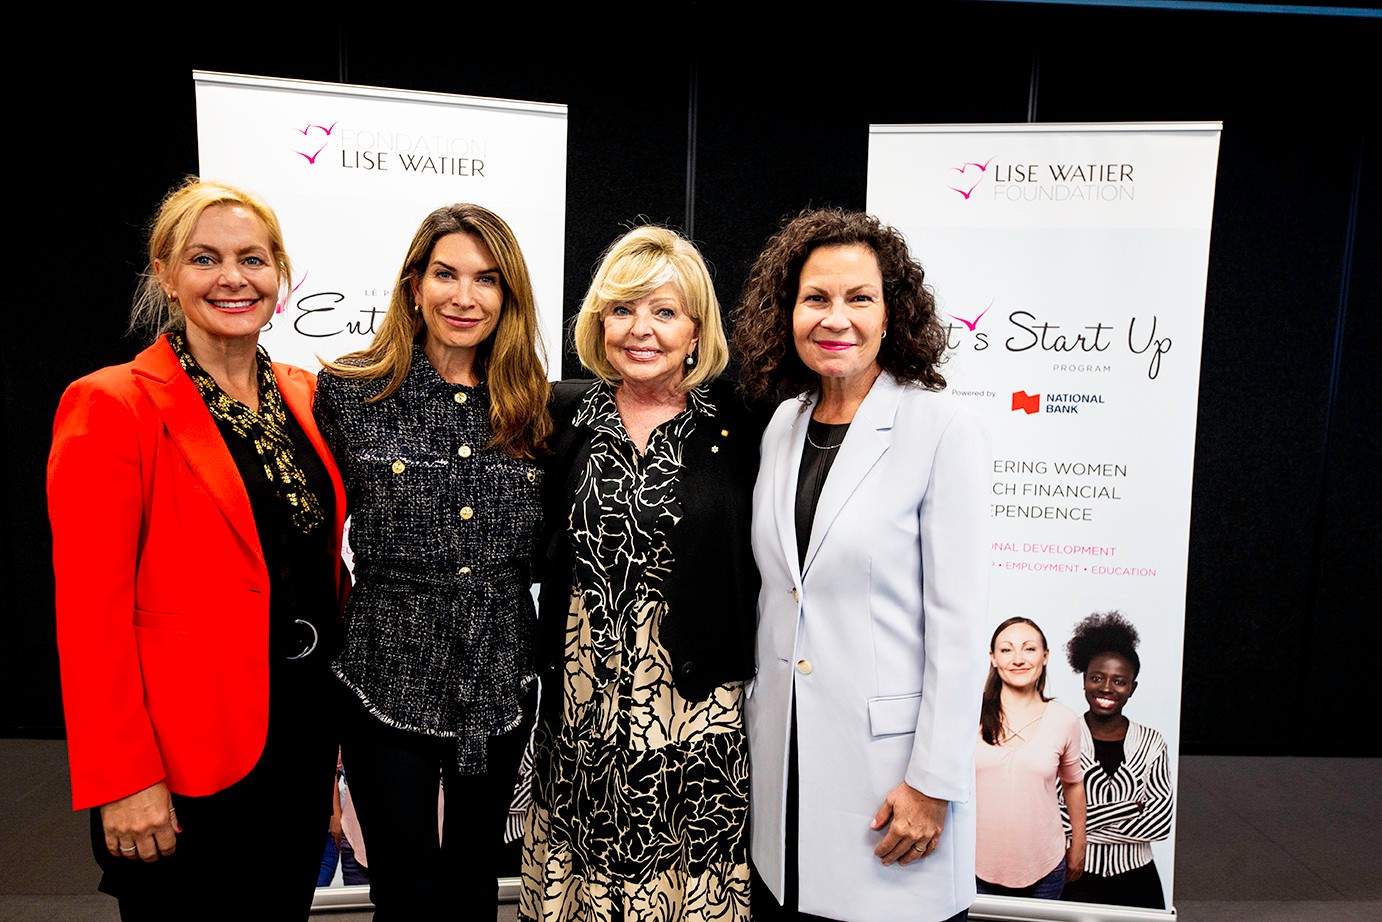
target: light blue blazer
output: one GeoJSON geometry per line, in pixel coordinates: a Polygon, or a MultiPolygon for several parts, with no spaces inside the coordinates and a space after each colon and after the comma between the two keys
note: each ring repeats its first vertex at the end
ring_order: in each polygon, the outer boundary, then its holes
{"type": "Polygon", "coordinates": [[[794,518],[798,473],[810,413],[819,397],[782,403],[765,433],[754,499],[753,550],[763,580],[758,604],[757,672],[746,707],[751,756],[751,856],[779,903],[784,886],[785,799],[791,714],[795,698],[799,757],[799,911],[841,920],[942,920],[971,905],[975,894],[974,751],[984,676],[990,557],[987,499],[993,458],[985,428],[959,398],[901,383],[885,372],[879,377],[854,417],[821,494],[803,567],[799,570],[794,518]],[[925,794],[952,802],[938,850],[924,860],[884,867],[872,852],[887,830],[873,831],[869,825],[888,794],[903,780],[925,794]]]}

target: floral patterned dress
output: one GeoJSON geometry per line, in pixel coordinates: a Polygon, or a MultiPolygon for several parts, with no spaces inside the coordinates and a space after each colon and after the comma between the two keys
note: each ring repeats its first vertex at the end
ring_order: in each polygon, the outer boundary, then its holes
{"type": "Polygon", "coordinates": [[[664,603],[658,588],[673,565],[664,536],[683,514],[675,492],[685,439],[700,418],[715,411],[701,390],[689,393],[687,410],[655,429],[641,457],[623,427],[609,387],[597,386],[585,398],[573,423],[593,428],[592,450],[569,510],[574,557],[559,724],[540,723],[536,732],[533,800],[525,825],[519,914],[527,920],[741,920],[749,917],[746,835],[748,769],[742,710],[743,683],[720,684],[704,701],[689,701],[674,690],[670,657],[658,637],[664,603]]]}

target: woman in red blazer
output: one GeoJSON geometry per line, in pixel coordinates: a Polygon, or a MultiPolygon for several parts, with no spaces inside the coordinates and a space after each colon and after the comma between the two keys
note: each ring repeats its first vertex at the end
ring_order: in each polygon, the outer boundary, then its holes
{"type": "Polygon", "coordinates": [[[257,892],[276,917],[307,916],[330,812],[337,742],[324,705],[337,638],[341,579],[340,541],[346,506],[341,479],[311,415],[315,376],[271,361],[256,343],[291,275],[278,221],[263,200],[236,188],[192,178],[168,195],[151,227],[149,271],[131,325],[156,327],[162,335],[130,363],[102,369],[70,385],[59,406],[48,470],[49,511],[53,530],[58,638],[75,810],[93,807],[93,844],[104,873],[101,889],[118,897],[123,918],[187,917],[189,899],[207,900],[213,886],[251,857],[257,892]]]}

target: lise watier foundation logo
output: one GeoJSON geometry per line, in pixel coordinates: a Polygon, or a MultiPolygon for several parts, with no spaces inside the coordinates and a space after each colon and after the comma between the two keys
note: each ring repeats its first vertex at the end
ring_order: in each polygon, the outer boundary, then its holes
{"type": "Polygon", "coordinates": [[[333,122],[329,127],[317,124],[308,124],[304,127],[292,129],[302,138],[295,138],[292,148],[293,152],[299,155],[310,165],[315,165],[319,156],[327,147],[338,122],[333,122]]]}
{"type": "Polygon", "coordinates": [[[1014,413],[1020,411],[1029,416],[1042,412],[1062,414],[1078,414],[1082,408],[1089,409],[1091,405],[1104,405],[1104,396],[1098,393],[1049,393],[1045,395],[1045,402],[1041,393],[1029,394],[1022,390],[1012,392],[1011,409],[1014,413]]]}
{"type": "Polygon", "coordinates": [[[1049,202],[1090,203],[1135,200],[1134,164],[1127,162],[1056,162],[1032,163],[1001,160],[995,155],[983,160],[966,161],[945,169],[945,186],[968,202],[978,193],[978,199],[1005,202],[1049,202]]]}
{"type": "Polygon", "coordinates": [[[990,157],[981,163],[972,160],[950,168],[952,173],[947,186],[967,200],[985,177],[994,157],[990,157]]]}
{"type": "Polygon", "coordinates": [[[411,128],[400,130],[392,126],[362,128],[350,122],[318,120],[292,124],[285,129],[291,138],[287,148],[308,167],[380,173],[385,172],[411,173],[436,177],[485,177],[488,165],[488,143],[484,137],[429,133],[411,128]]]}

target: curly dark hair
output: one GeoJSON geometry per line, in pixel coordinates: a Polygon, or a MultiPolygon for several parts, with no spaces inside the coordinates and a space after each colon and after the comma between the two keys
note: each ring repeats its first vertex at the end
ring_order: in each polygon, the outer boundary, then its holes
{"type": "Polygon", "coordinates": [[[874,253],[881,270],[889,336],[881,342],[877,360],[880,366],[900,380],[918,383],[934,391],[944,388],[945,380],[936,368],[943,361],[948,335],[937,314],[934,295],[925,284],[923,267],[912,257],[902,233],[871,215],[834,208],[808,209],[784,221],[751,268],[739,305],[732,312],[733,347],[741,371],[740,386],[750,396],[781,399],[815,390],[820,378],[804,364],[794,348],[792,322],[801,271],[808,256],[818,247],[864,245],[874,253]]]}
{"type": "Polygon", "coordinates": [[[1067,659],[1072,669],[1079,674],[1085,673],[1094,657],[1106,653],[1113,653],[1126,659],[1131,663],[1135,679],[1140,671],[1140,659],[1136,650],[1140,640],[1138,631],[1118,610],[1102,613],[1092,613],[1077,624],[1070,639],[1066,645],[1067,659]]]}

